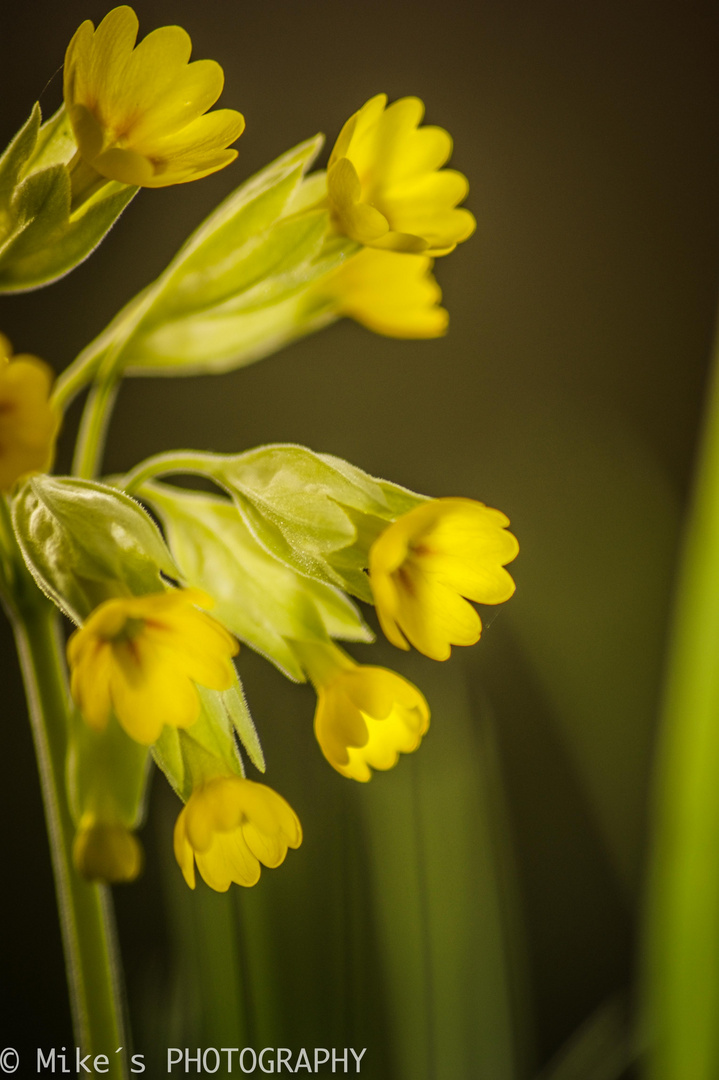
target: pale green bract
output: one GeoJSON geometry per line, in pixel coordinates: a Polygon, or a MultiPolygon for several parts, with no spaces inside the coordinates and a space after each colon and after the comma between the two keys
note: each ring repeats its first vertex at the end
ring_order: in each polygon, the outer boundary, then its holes
{"type": "Polygon", "coordinates": [[[217,601],[212,613],[240,639],[274,663],[285,675],[296,681],[305,681],[305,675],[289,643],[293,640],[327,640],[331,638],[368,642],[374,637],[353,603],[335,587],[303,577],[270,554],[256,541],[234,504],[226,499],[205,494],[191,493],[163,484],[147,484],[141,494],[160,518],[172,553],[187,584],[207,591],[217,601]]]}
{"type": "Polygon", "coordinates": [[[137,596],[155,592],[162,588],[162,575],[177,579],[179,573],[158,529],[144,509],[127,495],[103,484],[71,478],[36,475],[26,482],[13,502],[13,524],[23,556],[40,589],[53,600],[70,619],[79,625],[102,602],[114,596],[137,596]]]}
{"type": "Polygon", "coordinates": [[[206,372],[224,372],[253,362],[277,351],[290,341],[319,329],[336,318],[328,302],[312,298],[310,285],[358,250],[358,244],[328,234],[328,211],[321,206],[326,190],[324,173],[304,176],[323,143],[318,135],[286,153],[235,191],[190,237],[160,277],[126,305],[108,327],[80,355],[66,377],[77,371],[101,380],[120,375],[189,375],[206,372]]]}
{"type": "Polygon", "coordinates": [[[46,285],[67,273],[89,256],[139,189],[113,182],[105,183],[100,190],[76,207],[72,207],[70,174],[67,166],[76,151],[64,107],[42,125],[40,107],[36,104],[28,120],[11,142],[0,159],[0,292],[17,292],[33,289],[46,285]]]}

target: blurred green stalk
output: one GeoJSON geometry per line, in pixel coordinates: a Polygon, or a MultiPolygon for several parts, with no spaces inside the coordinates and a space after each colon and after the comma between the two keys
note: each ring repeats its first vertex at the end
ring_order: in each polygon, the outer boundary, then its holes
{"type": "Polygon", "coordinates": [[[719,337],[715,349],[705,428],[698,461],[695,493],[680,567],[664,699],[654,807],[654,844],[650,866],[643,993],[644,1035],[647,1040],[647,1076],[654,1080],[714,1080],[719,1074],[719,337]]]}
{"type": "Polygon", "coordinates": [[[47,601],[41,597],[30,610],[26,609],[11,615],[27,699],[40,777],[57,896],[76,1044],[83,1054],[106,1054],[106,1075],[121,1080],[126,1076],[127,1041],[123,1029],[121,978],[116,952],[111,903],[108,888],[89,883],[80,878],[72,863],[72,845],[75,829],[70,814],[65,791],[67,689],[60,657],[61,647],[56,609],[47,601]],[[119,1047],[126,1052],[118,1056],[119,1047]]]}

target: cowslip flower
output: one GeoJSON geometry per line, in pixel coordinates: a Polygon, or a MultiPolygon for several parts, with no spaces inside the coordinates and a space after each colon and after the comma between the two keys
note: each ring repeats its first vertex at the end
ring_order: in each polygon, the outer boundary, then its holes
{"type": "Polygon", "coordinates": [[[446,332],[449,317],[447,311],[439,305],[441,290],[431,272],[432,259],[424,255],[403,254],[372,248],[365,248],[315,285],[315,292],[324,300],[331,302],[337,314],[352,318],[376,333],[399,338],[428,338],[440,336],[446,332]]]}
{"type": "Polygon", "coordinates": [[[64,99],[81,159],[103,177],[131,185],[157,187],[186,182],[206,176],[233,162],[238,152],[227,148],[241,135],[245,123],[241,113],[225,108],[204,115],[223,91],[224,77],[221,66],[211,59],[189,63],[191,38],[180,26],[165,26],[150,33],[135,47],[139,24],[133,9],[123,5],[112,10],[95,29],[90,19],[80,24],[66,51],[64,74],[64,99]]]}
{"type": "Polygon", "coordinates": [[[55,441],[59,425],[59,415],[48,400],[53,376],[51,369],[39,359],[29,355],[19,355],[10,359],[12,350],[7,339],[0,335],[0,491],[9,491],[18,479],[31,472],[49,470],[53,460],[55,441]]]}
{"type": "Polygon", "coordinates": [[[378,617],[384,633],[393,644],[405,650],[412,645],[431,659],[444,660],[449,657],[452,645],[471,645],[479,639],[482,626],[480,616],[467,599],[484,604],[499,604],[510,598],[516,586],[504,566],[515,558],[519,549],[517,540],[507,529],[510,520],[500,511],[466,498],[443,498],[426,502],[398,518],[374,541],[369,554],[369,576],[378,617]]]}
{"type": "Polygon", "coordinates": [[[200,702],[195,684],[216,690],[226,690],[233,686],[235,675],[231,657],[239,650],[236,641],[217,621],[193,605],[211,606],[213,600],[198,589],[176,590],[136,597],[119,597],[102,602],[69,640],[67,653],[71,671],[71,693],[88,725],[97,730],[105,729],[112,709],[128,736],[147,746],[156,741],[165,724],[181,728],[190,726],[200,715],[200,702]]]}
{"type": "Polygon", "coordinates": [[[330,764],[344,776],[364,783],[372,778],[371,768],[386,770],[396,765],[400,753],[410,753],[417,749],[429,725],[430,714],[426,700],[414,685],[395,672],[384,668],[357,664],[335,644],[316,642],[294,642],[294,647],[318,694],[314,725],[315,733],[322,752],[330,764]]]}
{"type": "Polygon", "coordinates": [[[467,180],[459,171],[440,168],[451,155],[452,141],[448,132],[438,127],[420,126],[424,113],[423,102],[415,97],[402,98],[387,107],[387,95],[381,94],[370,99],[343,127],[330,157],[327,174],[328,198],[332,221],[337,231],[364,245],[409,252],[422,252],[434,256],[446,254],[475,230],[475,219],[468,210],[456,207],[468,194],[467,180]]]}
{"type": "Polygon", "coordinates": [[[275,868],[283,862],[289,848],[299,848],[302,838],[301,826],[296,814],[285,800],[268,786],[233,775],[216,776],[196,787],[177,820],[174,832],[174,851],[177,862],[189,887],[195,889],[195,863],[206,883],[217,892],[226,892],[232,882],[245,886],[253,886],[260,877],[260,863],[269,868],[275,868]]]}
{"type": "Polygon", "coordinates": [[[132,831],[119,822],[104,822],[96,818],[94,814],[85,814],[81,819],[76,832],[72,851],[74,867],[87,880],[111,884],[133,881],[140,873],[144,860],[142,848],[132,831]]]}

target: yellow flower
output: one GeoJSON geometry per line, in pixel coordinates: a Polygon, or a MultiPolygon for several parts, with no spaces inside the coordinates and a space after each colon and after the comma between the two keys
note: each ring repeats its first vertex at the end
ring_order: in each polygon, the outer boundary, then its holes
{"type": "Polygon", "coordinates": [[[441,660],[449,658],[451,645],[471,645],[480,638],[481,621],[477,612],[463,597],[484,604],[498,604],[508,599],[514,592],[514,582],[504,566],[516,557],[519,547],[515,537],[506,530],[509,520],[503,513],[472,500],[461,498],[443,498],[426,502],[400,517],[383,532],[371,547],[369,557],[370,580],[377,612],[383,631],[391,642],[406,650],[412,645],[430,658],[441,660]]]}
{"type": "Polygon", "coordinates": [[[371,779],[371,768],[386,770],[396,765],[400,753],[409,753],[417,749],[429,725],[430,714],[426,700],[414,685],[393,671],[379,667],[359,665],[334,644],[295,642],[293,646],[317,691],[318,699],[314,722],[315,734],[324,755],[331,765],[344,776],[363,782],[371,779]]]}
{"type": "Polygon", "coordinates": [[[146,746],[156,741],[165,725],[187,728],[199,717],[200,703],[195,683],[216,690],[230,689],[235,677],[231,656],[237,652],[237,643],[219,623],[193,605],[211,606],[212,600],[199,590],[176,590],[142,596],[113,598],[101,604],[68,642],[72,695],[87,723],[96,730],[104,730],[112,709],[128,735],[146,746]]]}
{"type": "Polygon", "coordinates": [[[49,470],[53,461],[55,440],[59,425],[59,416],[48,400],[53,376],[50,367],[31,355],[19,355],[10,360],[11,348],[7,339],[0,335],[0,491],[8,491],[19,478],[30,472],[49,470]]]}
{"type": "Polygon", "coordinates": [[[123,5],[112,10],[96,29],[89,19],[75,32],[66,52],[64,75],[65,102],[81,158],[102,176],[131,185],[157,187],[186,182],[211,174],[232,162],[238,153],[227,148],[244,130],[244,118],[235,110],[223,109],[204,115],[223,91],[224,76],[221,66],[211,59],[188,63],[191,51],[190,36],[179,26],[166,26],[153,31],[135,48],[139,22],[132,8],[123,5]]]}
{"type": "Polygon", "coordinates": [[[376,333],[402,338],[429,338],[444,335],[448,324],[448,312],[439,305],[441,291],[431,271],[432,261],[428,256],[396,253],[366,247],[315,286],[315,292],[332,302],[337,313],[354,319],[376,333]]]}
{"type": "Polygon", "coordinates": [[[296,814],[285,800],[268,786],[236,776],[213,777],[195,789],[178,817],[174,832],[174,850],[176,859],[189,886],[195,888],[195,862],[205,882],[217,892],[226,892],[232,882],[245,886],[255,885],[260,875],[260,863],[269,868],[278,867],[283,861],[289,848],[298,849],[302,839],[301,826],[296,814]]]}
{"type": "Polygon", "coordinates": [[[470,236],[476,225],[471,212],[455,207],[467,196],[468,186],[465,175],[453,170],[440,170],[452,152],[451,136],[442,127],[420,126],[424,113],[424,105],[417,97],[402,98],[386,108],[387,96],[381,93],[371,99],[344,124],[330,158],[327,177],[330,211],[337,231],[365,245],[407,252],[425,252],[429,255],[444,255],[470,236]]]}
{"type": "Polygon", "coordinates": [[[87,814],[81,819],[73,844],[73,861],[76,869],[87,880],[108,883],[130,882],[138,876],[142,868],[144,859],[141,845],[130,829],[118,822],[103,822],[96,819],[94,815],[87,814]]]}

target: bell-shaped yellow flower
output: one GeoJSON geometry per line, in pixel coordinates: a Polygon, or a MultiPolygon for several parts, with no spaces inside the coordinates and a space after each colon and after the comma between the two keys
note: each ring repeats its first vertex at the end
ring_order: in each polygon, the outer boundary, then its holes
{"type": "Polygon", "coordinates": [[[461,498],[443,498],[426,502],[400,517],[386,529],[372,545],[369,556],[370,581],[377,612],[383,631],[392,643],[403,649],[413,646],[430,658],[444,660],[449,657],[452,645],[471,645],[480,638],[482,620],[466,598],[485,605],[505,602],[514,592],[514,582],[504,566],[515,558],[519,549],[517,540],[507,529],[510,520],[499,511],[472,500],[461,498]]]}
{"type": "Polygon", "coordinates": [[[59,425],[59,415],[49,401],[49,392],[53,377],[51,369],[39,359],[29,355],[19,355],[10,360],[11,348],[7,339],[0,335],[0,491],[8,491],[18,479],[31,472],[49,470],[53,461],[55,441],[59,425]]]}
{"type": "Polygon", "coordinates": [[[289,848],[298,849],[302,840],[301,826],[296,814],[285,800],[268,786],[235,775],[215,777],[205,782],[194,790],[177,820],[174,832],[174,853],[187,884],[195,889],[195,862],[205,882],[217,892],[227,891],[232,882],[245,886],[253,886],[260,877],[260,863],[269,868],[278,867],[283,861],[289,848]]]}
{"type": "Polygon", "coordinates": [[[131,7],[123,6],[113,9],[95,29],[89,19],[75,32],[66,52],[64,74],[64,99],[81,158],[103,177],[131,185],[157,187],[186,182],[211,174],[232,162],[238,153],[228,148],[244,130],[244,118],[235,110],[223,109],[204,115],[223,91],[224,77],[221,66],[211,59],[190,63],[191,39],[180,26],[164,26],[148,34],[135,49],[139,22],[131,7]]]}
{"type": "Polygon", "coordinates": [[[144,860],[142,847],[132,831],[120,822],[102,822],[89,813],[81,819],[74,840],[72,854],[75,867],[86,880],[112,884],[132,881],[140,874],[144,860]]]}
{"type": "Polygon", "coordinates": [[[371,779],[373,769],[388,770],[396,764],[400,753],[409,753],[417,749],[429,725],[430,714],[426,700],[415,686],[395,672],[381,667],[358,665],[335,644],[316,642],[294,642],[293,646],[317,691],[318,699],[314,722],[315,734],[324,755],[331,765],[344,776],[363,782],[371,779]]]}
{"type": "Polygon", "coordinates": [[[405,254],[371,248],[365,248],[317,284],[314,293],[332,302],[337,314],[352,318],[374,332],[398,338],[430,338],[444,335],[448,324],[448,312],[439,305],[441,291],[431,271],[432,261],[428,256],[405,254]]]}
{"type": "Polygon", "coordinates": [[[327,176],[328,196],[332,220],[336,230],[364,245],[406,252],[425,252],[429,255],[444,255],[470,236],[476,226],[473,214],[457,205],[467,196],[468,182],[461,172],[441,168],[451,155],[452,139],[442,127],[420,126],[424,113],[423,101],[413,97],[402,98],[386,108],[388,96],[381,94],[371,99],[344,125],[330,157],[327,176]]]}
{"type": "Polygon", "coordinates": [[[147,746],[156,741],[165,725],[187,728],[199,717],[200,703],[195,684],[217,690],[228,690],[236,679],[231,658],[239,649],[234,638],[215,620],[193,605],[211,606],[213,600],[199,590],[174,590],[137,597],[119,597],[103,602],[70,638],[67,651],[71,672],[71,692],[86,722],[98,731],[104,729],[113,710],[119,722],[130,737],[147,746]]]}

